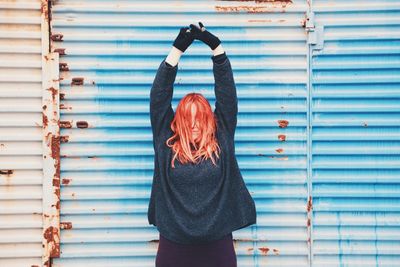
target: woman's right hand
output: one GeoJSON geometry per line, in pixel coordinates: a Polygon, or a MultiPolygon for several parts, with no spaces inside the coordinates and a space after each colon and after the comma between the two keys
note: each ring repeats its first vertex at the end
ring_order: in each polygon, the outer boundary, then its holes
{"type": "Polygon", "coordinates": [[[204,24],[203,26],[202,22],[199,22],[199,26],[192,24],[190,24],[191,31],[193,35],[194,39],[200,40],[206,44],[213,50],[221,44],[221,43],[220,39],[205,29],[204,24]]]}
{"type": "Polygon", "coordinates": [[[189,27],[185,27],[181,28],[179,33],[178,35],[174,41],[173,46],[178,49],[183,53],[192,43],[194,40],[193,34],[192,33],[189,29],[189,27]]]}

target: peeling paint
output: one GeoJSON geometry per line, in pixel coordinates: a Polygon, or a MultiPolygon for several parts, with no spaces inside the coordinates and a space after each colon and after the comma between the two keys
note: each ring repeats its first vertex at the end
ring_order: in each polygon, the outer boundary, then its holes
{"type": "Polygon", "coordinates": [[[59,234],[58,229],[52,226],[50,226],[45,230],[44,235],[45,240],[47,241],[50,253],[50,257],[59,257],[60,255],[59,240],[59,234]]]}
{"type": "Polygon", "coordinates": [[[278,120],[278,123],[280,128],[284,128],[288,126],[287,125],[290,123],[286,120],[278,120]]]}
{"type": "Polygon", "coordinates": [[[53,184],[52,182],[53,186],[59,187],[60,185],[60,180],[58,179],[53,179],[53,184]]]}
{"type": "Polygon", "coordinates": [[[60,141],[61,143],[65,143],[69,142],[69,136],[65,135],[67,136],[60,136],[60,141]]]}
{"type": "Polygon", "coordinates": [[[51,40],[56,41],[63,41],[63,34],[57,33],[59,34],[52,34],[51,36],[51,40]]]}
{"type": "Polygon", "coordinates": [[[72,128],[72,123],[69,121],[61,121],[59,122],[60,128],[72,128]]]}
{"type": "Polygon", "coordinates": [[[284,150],[281,148],[279,148],[275,150],[277,153],[283,153],[284,150]]]}
{"type": "Polygon", "coordinates": [[[72,179],[64,178],[62,180],[62,184],[65,185],[66,185],[70,184],[71,180],[72,179]]]}
{"type": "Polygon", "coordinates": [[[307,205],[307,212],[310,212],[312,209],[312,196],[309,196],[308,202],[307,205]]]}
{"type": "Polygon", "coordinates": [[[286,141],[286,135],[282,134],[281,134],[279,135],[278,136],[278,140],[282,141],[286,141]]]}
{"type": "Polygon", "coordinates": [[[52,98],[53,102],[51,103],[55,103],[56,102],[56,98],[58,93],[58,90],[53,87],[51,87],[45,90],[51,91],[52,95],[52,98]]]}
{"type": "Polygon", "coordinates": [[[12,175],[14,171],[12,170],[0,170],[0,175],[8,175],[8,176],[12,175]]]}
{"type": "Polygon", "coordinates": [[[62,71],[69,71],[69,68],[67,63],[59,63],[59,70],[62,71]]]}
{"type": "Polygon", "coordinates": [[[59,55],[66,55],[65,50],[67,49],[63,48],[58,48],[54,49],[54,51],[55,52],[59,53],[59,55]]]}
{"type": "Polygon", "coordinates": [[[45,113],[44,111],[42,114],[42,120],[43,128],[47,128],[48,126],[48,118],[46,114],[45,113]]]}
{"type": "Polygon", "coordinates": [[[72,85],[83,85],[84,81],[84,78],[82,77],[76,77],[72,78],[71,86],[72,85]]]}
{"type": "Polygon", "coordinates": [[[66,104],[61,103],[60,105],[60,109],[68,110],[72,110],[72,107],[68,106],[64,105],[66,104]]]}
{"type": "Polygon", "coordinates": [[[261,251],[262,255],[267,255],[267,254],[270,249],[266,247],[259,247],[261,248],[257,248],[261,251]]]}
{"type": "Polygon", "coordinates": [[[67,230],[72,229],[72,222],[60,222],[60,228],[63,229],[67,230]]]}
{"type": "Polygon", "coordinates": [[[248,22],[256,22],[254,23],[261,22],[272,22],[272,20],[270,19],[250,19],[252,20],[248,20],[248,22]]]}
{"type": "Polygon", "coordinates": [[[276,157],[278,156],[270,156],[268,157],[273,159],[280,160],[288,160],[288,156],[276,157]]]}
{"type": "Polygon", "coordinates": [[[77,121],[76,124],[78,128],[88,128],[88,122],[84,121],[77,121]]]}
{"type": "MultiPolygon", "coordinates": [[[[280,8],[286,8],[288,5],[293,3],[292,0],[279,0],[281,1],[275,0],[238,0],[232,2],[253,2],[256,4],[265,4],[262,6],[255,5],[250,5],[228,6],[215,6],[215,10],[218,12],[236,12],[259,13],[266,13],[275,12],[277,11],[273,9],[280,8]]],[[[229,2],[229,0],[221,0],[219,1],[224,1],[229,2]]],[[[281,11],[285,13],[285,10],[281,11]]]]}

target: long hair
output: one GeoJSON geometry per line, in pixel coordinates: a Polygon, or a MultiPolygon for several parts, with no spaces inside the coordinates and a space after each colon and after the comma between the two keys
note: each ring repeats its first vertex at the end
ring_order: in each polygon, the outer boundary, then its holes
{"type": "Polygon", "coordinates": [[[171,161],[172,168],[175,168],[174,160],[177,159],[184,164],[188,162],[197,163],[201,160],[211,158],[213,164],[216,165],[216,161],[214,155],[218,158],[221,150],[216,137],[217,119],[211,109],[211,107],[208,101],[202,94],[193,92],[184,96],[179,103],[176,110],[174,118],[170,126],[174,134],[166,140],[166,145],[172,149],[174,153],[174,155],[171,161]],[[192,127],[194,123],[192,120],[192,105],[195,105],[196,109],[195,122],[199,131],[199,137],[194,140],[192,136],[192,127]]]}

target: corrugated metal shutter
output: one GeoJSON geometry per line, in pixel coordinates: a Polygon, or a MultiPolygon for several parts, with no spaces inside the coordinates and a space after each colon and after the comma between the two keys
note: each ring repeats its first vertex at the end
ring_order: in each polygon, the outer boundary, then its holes
{"type": "Polygon", "coordinates": [[[57,55],[48,54],[49,47],[48,32],[48,7],[46,1],[0,1],[0,148],[0,266],[41,266],[49,264],[49,257],[58,255],[59,215],[57,207],[59,183],[58,171],[57,120],[58,116],[57,109],[58,102],[55,97],[58,93],[57,88],[58,68],[57,55]]]}
{"type": "Polygon", "coordinates": [[[313,226],[313,266],[400,266],[400,171],[399,144],[400,136],[400,70],[400,1],[317,1],[312,4],[315,15],[315,27],[321,27],[320,36],[321,50],[314,50],[312,58],[312,159],[313,207],[314,211],[313,226]]]}
{"type": "MultiPolygon", "coordinates": [[[[61,258],[54,260],[54,266],[154,266],[155,255],[158,244],[158,231],[147,223],[147,209],[153,172],[153,153],[148,105],[150,88],[159,63],[168,53],[180,27],[200,20],[222,39],[225,48],[231,59],[238,88],[239,104],[238,127],[236,133],[236,153],[245,181],[256,201],[259,224],[233,233],[239,266],[309,266],[309,251],[307,160],[307,53],[306,34],[303,27],[305,14],[308,8],[306,1],[288,1],[263,3],[216,1],[56,1],[53,7],[52,34],[52,50],[60,53],[61,83],[61,141],[61,223],[64,229],[61,233],[61,258]]],[[[201,91],[214,104],[211,52],[203,43],[195,42],[180,60],[180,69],[176,80],[173,109],[184,95],[191,91],[201,91]]]]}

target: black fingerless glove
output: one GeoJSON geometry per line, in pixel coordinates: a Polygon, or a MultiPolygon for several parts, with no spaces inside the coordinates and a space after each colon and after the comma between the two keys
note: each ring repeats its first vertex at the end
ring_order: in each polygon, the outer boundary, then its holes
{"type": "Polygon", "coordinates": [[[173,46],[180,50],[180,51],[185,52],[186,49],[191,45],[194,40],[193,34],[192,33],[189,29],[189,27],[184,27],[180,29],[180,31],[173,44],[173,46]]]}
{"type": "Polygon", "coordinates": [[[205,29],[204,25],[200,22],[199,23],[200,27],[193,24],[190,24],[191,31],[193,35],[194,39],[200,40],[206,44],[213,50],[217,47],[218,47],[221,42],[220,39],[205,29]]]}

